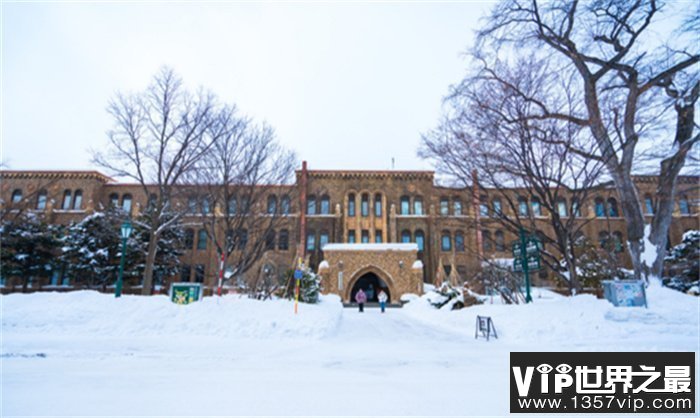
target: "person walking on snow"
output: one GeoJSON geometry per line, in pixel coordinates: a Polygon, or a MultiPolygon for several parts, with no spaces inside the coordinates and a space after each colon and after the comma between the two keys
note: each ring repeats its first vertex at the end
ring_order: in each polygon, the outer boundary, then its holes
{"type": "Polygon", "coordinates": [[[365,293],[361,288],[357,293],[355,297],[355,301],[358,303],[359,307],[359,312],[363,312],[364,304],[367,300],[367,297],[365,293]]]}
{"type": "Polygon", "coordinates": [[[380,304],[381,310],[382,313],[386,312],[385,311],[386,304],[388,297],[384,290],[381,290],[379,294],[378,295],[378,299],[380,304]]]}

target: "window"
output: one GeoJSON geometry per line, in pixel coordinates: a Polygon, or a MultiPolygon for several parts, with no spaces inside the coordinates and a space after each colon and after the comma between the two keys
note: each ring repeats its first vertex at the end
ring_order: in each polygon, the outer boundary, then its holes
{"type": "Polygon", "coordinates": [[[450,215],[449,214],[449,201],[447,197],[441,197],[440,202],[440,214],[444,216],[450,215]]]}
{"type": "Polygon", "coordinates": [[[595,213],[596,217],[605,217],[605,208],[603,199],[599,197],[597,197],[594,202],[595,209],[595,213]]]}
{"type": "Polygon", "coordinates": [[[19,203],[22,199],[22,190],[18,189],[15,189],[12,194],[12,200],[11,200],[13,204],[19,203]]]}
{"type": "Polygon", "coordinates": [[[275,249],[275,235],[276,235],[274,230],[270,230],[266,233],[265,238],[265,250],[266,250],[270,251],[275,249]]]}
{"type": "Polygon", "coordinates": [[[242,250],[247,246],[248,238],[248,233],[247,229],[239,229],[237,235],[237,249],[242,250]]]}
{"type": "Polygon", "coordinates": [[[505,244],[504,235],[503,231],[499,230],[497,230],[494,235],[495,239],[495,250],[499,252],[504,252],[505,250],[505,244]]]}
{"type": "Polygon", "coordinates": [[[494,199],[492,202],[493,211],[496,216],[497,214],[497,216],[502,214],[502,207],[500,199],[494,199]]]}
{"type": "Polygon", "coordinates": [[[288,196],[283,196],[281,199],[281,213],[284,215],[289,215],[291,210],[290,199],[288,196]]]}
{"type": "Polygon", "coordinates": [[[408,196],[402,196],[400,199],[400,214],[403,215],[408,215],[410,212],[410,200],[408,196]]]}
{"type": "Polygon", "coordinates": [[[464,235],[462,231],[457,231],[455,234],[455,247],[456,251],[460,252],[464,252],[465,250],[464,235]]]}
{"type": "Polygon", "coordinates": [[[376,194],[374,198],[374,211],[375,217],[381,217],[382,215],[382,195],[380,194],[376,194]]]}
{"type": "Polygon", "coordinates": [[[451,251],[452,245],[450,232],[448,231],[443,231],[441,237],[441,247],[442,251],[451,251]]]}
{"type": "Polygon", "coordinates": [[[411,241],[411,234],[409,230],[403,230],[401,234],[401,242],[404,243],[410,243],[411,241]]]}
{"type": "Polygon", "coordinates": [[[277,197],[274,195],[269,195],[267,201],[267,214],[272,215],[276,214],[277,210],[277,197]]]}
{"type": "Polygon", "coordinates": [[[188,249],[192,249],[194,245],[194,230],[190,228],[186,228],[184,232],[184,248],[188,249]]]}
{"type": "Polygon", "coordinates": [[[241,206],[240,209],[242,213],[247,214],[250,212],[250,200],[248,196],[245,196],[241,197],[240,202],[241,206]]]}
{"type": "Polygon", "coordinates": [[[119,196],[117,193],[113,193],[109,195],[110,205],[114,208],[115,208],[119,206],[119,196]]]}
{"type": "Polygon", "coordinates": [[[691,213],[690,210],[690,206],[687,197],[683,196],[679,199],[679,209],[681,214],[684,215],[688,215],[691,213]]]}
{"type": "Polygon", "coordinates": [[[604,249],[608,249],[607,248],[609,240],[609,233],[606,231],[600,231],[598,235],[598,239],[600,248],[604,249]]]}
{"type": "Polygon", "coordinates": [[[618,253],[622,252],[624,249],[622,233],[618,231],[614,231],[612,234],[613,237],[614,251],[618,253]]]}
{"type": "Polygon", "coordinates": [[[414,201],[414,214],[417,215],[423,215],[423,201],[421,197],[416,197],[414,201]]]}
{"type": "Polygon", "coordinates": [[[415,233],[415,241],[418,247],[418,251],[424,251],[425,237],[424,232],[421,230],[417,230],[415,233]]]}
{"type": "Polygon", "coordinates": [[[572,205],[572,212],[575,217],[581,217],[581,214],[580,205],[578,201],[579,200],[573,199],[571,203],[572,205]]]}
{"type": "Polygon", "coordinates": [[[653,200],[652,200],[651,196],[647,194],[644,198],[645,208],[647,214],[652,215],[654,214],[653,200]]]}
{"type": "Polygon", "coordinates": [[[367,230],[362,230],[361,233],[361,243],[369,243],[369,231],[367,230]]]}
{"type": "Polygon", "coordinates": [[[355,230],[349,230],[348,233],[348,243],[356,243],[356,235],[355,230]]]}
{"type": "Polygon", "coordinates": [[[365,193],[361,195],[361,217],[365,217],[369,216],[369,195],[365,193]]]}
{"type": "Polygon", "coordinates": [[[191,266],[188,264],[183,264],[180,270],[180,281],[183,282],[188,282],[190,281],[191,273],[191,266]]]}
{"type": "Polygon", "coordinates": [[[47,194],[46,190],[41,190],[38,192],[37,199],[37,204],[36,208],[39,210],[42,210],[46,209],[47,195],[47,194]]]}
{"type": "Polygon", "coordinates": [[[321,205],[320,210],[321,208],[321,214],[327,215],[330,214],[330,199],[328,195],[323,195],[321,198],[321,205]]]}
{"type": "Polygon", "coordinates": [[[567,217],[568,215],[566,200],[565,199],[561,199],[557,201],[557,211],[559,216],[562,217],[567,217]]]}
{"type": "Polygon", "coordinates": [[[492,249],[492,240],[490,231],[483,231],[482,234],[482,250],[485,252],[490,252],[492,249]]]}
{"type": "Polygon", "coordinates": [[[289,246],[289,234],[288,230],[284,229],[282,229],[279,234],[278,243],[278,249],[284,251],[288,250],[289,246]]]}
{"type": "Polygon", "coordinates": [[[612,217],[619,217],[619,212],[617,203],[616,199],[613,198],[609,198],[608,200],[609,216],[612,217]]]}
{"type": "Polygon", "coordinates": [[[382,237],[382,231],[380,230],[375,230],[375,238],[374,242],[377,243],[381,243],[383,242],[382,237]]]}
{"type": "Polygon", "coordinates": [[[210,201],[208,197],[203,197],[201,203],[201,213],[205,215],[210,213],[211,208],[210,201]]]}
{"type": "Polygon", "coordinates": [[[329,232],[325,230],[322,230],[320,234],[319,244],[319,248],[322,250],[327,243],[328,245],[329,239],[329,232]]]}
{"type": "Polygon", "coordinates": [[[207,246],[207,234],[206,230],[202,229],[200,229],[198,233],[197,251],[198,250],[206,250],[207,246]]]}
{"type": "Polygon", "coordinates": [[[542,215],[542,211],[540,202],[539,198],[535,197],[534,196],[531,200],[531,204],[533,215],[537,217],[541,217],[542,215]]]}
{"type": "Polygon", "coordinates": [[[308,197],[307,204],[307,213],[308,215],[312,215],[316,214],[316,199],[315,195],[311,195],[308,197]]]}
{"type": "Polygon", "coordinates": [[[527,199],[523,197],[518,197],[518,212],[520,216],[527,216],[529,215],[527,199]]]}
{"type": "Polygon", "coordinates": [[[453,202],[453,214],[456,216],[461,216],[462,214],[462,203],[460,199],[459,198],[455,198],[453,202]]]}
{"type": "Polygon", "coordinates": [[[63,195],[62,208],[63,210],[67,210],[71,209],[71,201],[72,203],[71,195],[71,191],[69,190],[65,190],[63,195]]]}
{"type": "Polygon", "coordinates": [[[205,275],[205,266],[202,264],[197,264],[195,268],[195,282],[200,283],[204,283],[205,275]]]}
{"type": "Polygon", "coordinates": [[[356,209],[355,208],[356,203],[355,200],[355,194],[349,194],[348,199],[348,216],[353,217],[355,216],[356,209]]]}
{"type": "Polygon", "coordinates": [[[314,251],[316,247],[315,242],[315,231],[312,230],[307,233],[306,247],[307,251],[314,251]]]}
{"type": "Polygon", "coordinates": [[[230,197],[227,204],[228,205],[227,209],[227,213],[230,215],[235,215],[237,212],[237,201],[236,197],[230,197]]]}
{"type": "Polygon", "coordinates": [[[486,196],[481,195],[480,199],[479,208],[479,212],[481,217],[489,217],[489,208],[487,202],[486,196]]]}
{"type": "Polygon", "coordinates": [[[191,214],[196,214],[197,212],[197,201],[196,197],[189,197],[188,200],[188,212],[191,214]]]}
{"type": "Polygon", "coordinates": [[[131,212],[132,202],[132,198],[131,194],[126,194],[122,196],[122,208],[126,213],[130,214],[131,212]]]}

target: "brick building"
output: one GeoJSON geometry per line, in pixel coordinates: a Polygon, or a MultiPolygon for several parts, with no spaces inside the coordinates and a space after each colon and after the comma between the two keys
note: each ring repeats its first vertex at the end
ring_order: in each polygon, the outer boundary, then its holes
{"type": "MultiPolygon", "coordinates": [[[[452,188],[436,185],[433,171],[386,171],[308,170],[305,163],[297,172],[294,184],[286,186],[266,186],[266,206],[252,208],[250,216],[262,216],[272,211],[281,217],[265,253],[256,266],[246,274],[260,274],[264,271],[282,276],[293,264],[297,254],[303,254],[324,277],[324,288],[340,293],[346,300],[352,296],[350,290],[359,282],[388,287],[395,299],[404,291],[420,292],[420,280],[431,282],[440,268],[467,281],[479,272],[482,258],[511,258],[509,243],[517,237],[504,230],[490,215],[495,211],[509,211],[495,191],[470,188],[452,188]],[[329,246],[326,258],[323,247],[333,243],[356,244],[347,246],[329,246]],[[412,247],[396,244],[415,243],[412,247]]],[[[68,224],[111,205],[120,207],[134,218],[147,206],[148,196],[140,186],[118,182],[96,171],[6,171],[0,171],[2,212],[8,213],[19,208],[37,213],[51,223],[68,224]]],[[[576,216],[584,222],[583,233],[593,242],[612,239],[620,243],[618,255],[621,264],[630,266],[623,244],[626,240],[624,223],[614,187],[597,187],[588,201],[580,203],[576,214],[568,213],[564,204],[562,216],[576,216]]],[[[181,276],[163,278],[167,281],[198,281],[210,288],[216,285],[218,270],[216,250],[198,228],[191,228],[181,263],[181,276]]],[[[696,205],[700,199],[697,177],[681,177],[678,182],[677,201],[670,233],[670,244],[677,244],[686,230],[699,229],[696,205]]],[[[517,190],[512,190],[518,197],[518,209],[532,215],[547,232],[546,214],[534,200],[517,190]]],[[[651,215],[656,179],[652,176],[638,176],[636,180],[646,215],[651,215]]],[[[222,208],[207,206],[206,210],[188,214],[187,222],[199,216],[220,216],[222,208]]],[[[63,283],[70,287],[70,278],[54,278],[34,285],[39,288],[63,283]]],[[[536,277],[542,284],[551,284],[551,274],[544,270],[536,277]]],[[[5,287],[11,286],[13,278],[4,277],[5,287]]],[[[179,204],[191,206],[193,201],[184,201],[179,204]]]]}

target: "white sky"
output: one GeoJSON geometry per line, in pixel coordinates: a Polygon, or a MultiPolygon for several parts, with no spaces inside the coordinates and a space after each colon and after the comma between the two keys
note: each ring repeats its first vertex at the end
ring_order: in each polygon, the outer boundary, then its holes
{"type": "Polygon", "coordinates": [[[467,61],[462,54],[471,43],[479,18],[492,6],[490,2],[457,3],[290,3],[204,3],[120,3],[98,4],[74,3],[3,3],[2,10],[2,159],[11,169],[92,169],[89,149],[104,146],[111,121],[105,110],[109,98],[118,90],[131,91],[143,89],[161,65],[172,66],[190,87],[209,87],[225,101],[235,103],[244,112],[275,127],[280,141],[316,169],[388,169],[394,156],[397,169],[430,169],[429,164],[415,156],[421,134],[438,123],[442,99],[451,83],[459,82],[466,70],[467,61]]]}

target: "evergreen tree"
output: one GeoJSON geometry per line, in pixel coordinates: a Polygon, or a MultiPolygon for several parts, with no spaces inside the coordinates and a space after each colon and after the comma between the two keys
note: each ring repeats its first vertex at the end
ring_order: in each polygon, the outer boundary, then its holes
{"type": "Polygon", "coordinates": [[[685,233],[681,243],[673,247],[665,259],[667,266],[667,272],[666,276],[663,280],[663,284],[668,287],[684,292],[689,292],[695,294],[700,294],[700,231],[692,230],[685,233]]]}

